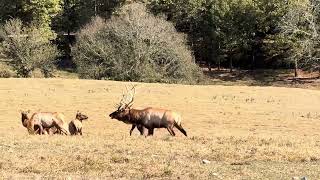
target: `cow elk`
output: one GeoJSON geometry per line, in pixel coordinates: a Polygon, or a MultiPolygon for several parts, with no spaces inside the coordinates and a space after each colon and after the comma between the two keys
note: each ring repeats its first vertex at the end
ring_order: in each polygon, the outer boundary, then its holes
{"type": "Polygon", "coordinates": [[[82,126],[83,128],[82,122],[83,120],[87,120],[88,118],[89,117],[85,115],[78,111],[74,120],[72,120],[69,124],[69,131],[71,135],[78,135],[78,134],[82,135],[82,126]]]}
{"type": "Polygon", "coordinates": [[[23,125],[27,128],[30,134],[34,134],[38,132],[39,134],[43,134],[50,133],[49,131],[45,132],[45,129],[49,129],[54,127],[57,129],[50,131],[53,133],[60,132],[64,134],[68,135],[69,133],[67,126],[67,125],[64,120],[64,116],[62,113],[54,112],[36,112],[32,114],[31,119],[26,112],[22,112],[23,125]]]}
{"type": "Polygon", "coordinates": [[[188,136],[186,132],[183,128],[181,124],[181,115],[176,112],[169,110],[149,107],[141,110],[131,108],[133,104],[134,100],[135,91],[135,87],[133,86],[129,94],[127,87],[127,96],[123,95],[122,99],[121,99],[119,104],[117,110],[110,114],[109,117],[112,119],[116,119],[125,123],[129,124],[133,124],[132,128],[130,132],[131,133],[135,125],[139,125],[145,127],[148,131],[148,136],[153,134],[155,128],[166,128],[171,135],[175,137],[175,133],[172,127],[176,127],[179,130],[186,136],[188,136]]]}
{"type": "MultiPolygon", "coordinates": [[[[22,115],[21,121],[22,119],[22,124],[26,129],[27,127],[27,126],[29,119],[30,110],[26,111],[21,111],[21,117],[22,115]]],[[[50,134],[50,135],[59,133],[61,131],[58,131],[56,127],[53,127],[49,128],[42,128],[44,129],[43,134],[50,134]]],[[[34,127],[34,132],[35,130],[34,134],[39,134],[40,136],[40,129],[39,125],[35,124],[34,127]]]]}

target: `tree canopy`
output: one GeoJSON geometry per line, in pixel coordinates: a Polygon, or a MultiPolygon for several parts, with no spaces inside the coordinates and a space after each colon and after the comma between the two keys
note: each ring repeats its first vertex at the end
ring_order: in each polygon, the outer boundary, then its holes
{"type": "Polygon", "coordinates": [[[118,14],[122,6],[137,2],[144,3],[151,14],[162,17],[173,24],[177,31],[187,34],[187,43],[191,48],[196,61],[203,61],[212,66],[221,66],[233,68],[234,66],[238,68],[301,68],[312,71],[319,70],[319,24],[320,0],[314,0],[107,0],[49,0],[34,0],[30,1],[14,0],[2,0],[5,2],[0,4],[0,23],[5,23],[8,19],[19,18],[25,24],[35,26],[43,31],[50,38],[55,40],[55,33],[67,33],[76,32],[90,22],[93,17],[98,16],[104,19],[109,19],[118,14]]]}

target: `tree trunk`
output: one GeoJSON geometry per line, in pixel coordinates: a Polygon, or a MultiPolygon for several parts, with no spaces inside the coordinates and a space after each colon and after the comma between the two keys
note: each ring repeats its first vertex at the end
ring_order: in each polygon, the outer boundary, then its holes
{"type": "Polygon", "coordinates": [[[233,72],[233,69],[232,58],[230,58],[230,72],[233,72]]]}
{"type": "Polygon", "coordinates": [[[294,77],[298,77],[298,63],[296,59],[295,58],[294,64],[295,62],[294,67],[294,77]]]}
{"type": "MultiPolygon", "coordinates": [[[[219,72],[221,68],[220,65],[221,61],[220,63],[220,58],[218,61],[218,70],[219,72]]],[[[320,72],[320,71],[319,70],[319,72],[320,72]]]]}
{"type": "Polygon", "coordinates": [[[211,71],[211,63],[209,62],[207,63],[209,71],[210,73],[211,71]]]}
{"type": "Polygon", "coordinates": [[[94,2],[94,15],[97,16],[97,4],[96,0],[94,2]]]}
{"type": "Polygon", "coordinates": [[[251,67],[252,72],[254,69],[255,57],[254,52],[252,56],[251,67]]]}

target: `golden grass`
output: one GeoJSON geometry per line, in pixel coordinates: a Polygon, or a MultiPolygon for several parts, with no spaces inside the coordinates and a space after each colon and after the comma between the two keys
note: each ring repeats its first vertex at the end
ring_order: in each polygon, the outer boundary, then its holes
{"type": "Polygon", "coordinates": [[[170,137],[168,132],[163,129],[155,131],[155,136],[146,138],[138,136],[138,131],[134,130],[134,135],[130,137],[129,132],[130,126],[118,121],[109,119],[108,114],[114,110],[114,106],[118,101],[126,83],[122,82],[68,79],[0,79],[0,155],[0,177],[19,179],[50,178],[89,179],[93,178],[154,179],[290,179],[294,176],[305,176],[311,179],[320,179],[320,91],[290,88],[269,87],[223,86],[196,86],[134,83],[138,84],[135,104],[135,108],[150,106],[172,109],[181,113],[183,118],[183,126],[189,134],[187,138],[175,129],[177,137],[170,137]],[[83,137],[57,136],[30,136],[21,124],[19,109],[24,109],[63,112],[70,121],[78,109],[89,116],[89,121],[84,122],[83,137]],[[211,164],[202,164],[203,159],[210,160],[211,164]]]}

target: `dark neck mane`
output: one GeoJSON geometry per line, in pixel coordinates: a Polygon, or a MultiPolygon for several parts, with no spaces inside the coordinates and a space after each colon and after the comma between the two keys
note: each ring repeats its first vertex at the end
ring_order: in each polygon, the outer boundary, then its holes
{"type": "Polygon", "coordinates": [[[28,127],[27,126],[28,117],[26,115],[22,115],[22,116],[21,120],[24,127],[28,127]]]}
{"type": "Polygon", "coordinates": [[[129,115],[126,117],[125,117],[127,121],[134,123],[139,123],[141,119],[142,113],[143,111],[142,110],[134,109],[130,109],[129,111],[129,115]]]}

